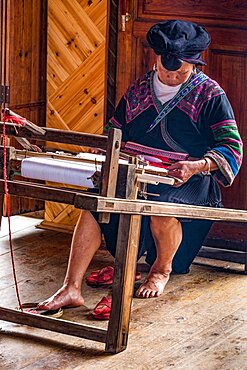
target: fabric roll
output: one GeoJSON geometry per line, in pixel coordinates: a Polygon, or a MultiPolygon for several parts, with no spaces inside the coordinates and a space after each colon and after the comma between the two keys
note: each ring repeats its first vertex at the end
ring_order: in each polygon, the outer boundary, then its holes
{"type": "Polygon", "coordinates": [[[62,183],[70,185],[75,185],[85,187],[93,187],[93,183],[90,177],[97,171],[101,171],[101,165],[96,165],[92,163],[81,163],[73,161],[48,158],[33,157],[22,159],[21,174],[23,177],[54,182],[62,183]]]}

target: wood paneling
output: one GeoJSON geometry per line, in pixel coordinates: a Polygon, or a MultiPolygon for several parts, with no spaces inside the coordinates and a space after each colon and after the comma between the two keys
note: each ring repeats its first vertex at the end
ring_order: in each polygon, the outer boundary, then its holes
{"type": "Polygon", "coordinates": [[[242,26],[246,29],[247,13],[247,5],[246,1],[234,0],[200,0],[202,1],[194,0],[182,0],[177,1],[171,0],[144,0],[142,1],[138,1],[138,18],[147,19],[156,19],[160,20],[165,18],[176,19],[186,19],[197,22],[197,23],[206,21],[215,25],[226,25],[224,26],[235,25],[238,27],[242,26]]]}
{"type": "MultiPolygon", "coordinates": [[[[74,0],[48,0],[48,45],[47,68],[47,126],[64,130],[95,133],[99,134],[103,132],[104,116],[105,71],[107,0],[86,1],[74,0]]],[[[63,225],[67,228],[74,225],[77,219],[78,213],[70,206],[59,204],[46,203],[45,224],[63,225]]],[[[52,143],[52,147],[60,150],[73,151],[82,151],[81,147],[52,143]]]]}
{"type": "MultiPolygon", "coordinates": [[[[238,126],[245,145],[247,143],[246,139],[247,131],[246,132],[247,104],[246,76],[247,66],[247,59],[245,53],[234,50],[234,43],[231,48],[228,46],[223,50],[214,48],[209,51],[209,56],[210,63],[206,68],[206,73],[208,74],[218,81],[226,92],[232,105],[238,126]]],[[[244,156],[244,161],[239,174],[231,187],[222,189],[223,195],[224,205],[228,207],[247,209],[247,193],[245,184],[245,180],[247,175],[247,161],[244,156]]],[[[247,51],[247,30],[242,32],[245,34],[245,47],[247,51]]]]}
{"type": "Polygon", "coordinates": [[[45,66],[46,56],[46,7],[44,1],[38,1],[28,0],[21,2],[14,0],[10,0],[10,23],[9,27],[10,37],[10,84],[11,88],[10,101],[10,106],[20,113],[25,113],[26,117],[34,121],[40,126],[44,125],[46,83],[45,82],[46,70],[45,66]]]}
{"type": "Polygon", "coordinates": [[[105,110],[106,124],[113,115],[115,110],[116,86],[116,77],[117,55],[117,40],[118,36],[117,32],[118,22],[118,9],[117,0],[108,0],[107,15],[107,27],[106,50],[106,54],[105,77],[106,82],[105,87],[105,110]]]}
{"type": "MultiPolygon", "coordinates": [[[[0,5],[7,4],[7,21],[6,28],[2,30],[2,40],[6,35],[7,58],[1,63],[6,65],[6,73],[2,77],[2,81],[5,81],[10,86],[9,103],[10,108],[19,114],[24,116],[39,126],[45,126],[46,104],[46,29],[47,25],[46,18],[46,1],[38,0],[27,0],[23,1],[15,0],[3,0],[0,5]]],[[[43,202],[22,199],[14,196],[11,201],[11,211],[13,214],[22,213],[38,209],[43,208],[43,202]]]]}
{"type": "Polygon", "coordinates": [[[101,132],[103,127],[104,72],[105,54],[106,7],[106,1],[94,2],[89,6],[89,2],[73,0],[68,1],[54,0],[48,0],[48,29],[47,96],[49,104],[47,119],[47,126],[57,128],[58,125],[68,129],[73,130],[96,133],[101,132]]]}

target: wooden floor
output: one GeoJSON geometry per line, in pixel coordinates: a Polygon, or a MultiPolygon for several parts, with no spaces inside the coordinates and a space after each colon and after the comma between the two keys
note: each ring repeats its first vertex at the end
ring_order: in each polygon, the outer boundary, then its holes
{"type": "MultiPolygon", "coordinates": [[[[103,344],[10,323],[0,321],[0,369],[23,369],[27,370],[42,369],[90,369],[125,370],[130,369],[157,370],[161,369],[210,370],[247,370],[247,277],[243,275],[243,266],[224,262],[215,262],[199,259],[192,267],[189,275],[173,275],[162,297],[148,300],[134,299],[128,349],[117,355],[105,355],[103,344]],[[198,263],[204,262],[204,266],[198,263]]],[[[43,300],[56,290],[61,285],[66,268],[71,235],[35,228],[40,220],[26,217],[14,216],[11,221],[17,273],[22,302],[43,300]]],[[[0,236],[0,306],[13,307],[17,306],[12,275],[7,230],[7,222],[5,218],[0,236]]],[[[102,289],[96,289],[83,286],[86,303],[84,307],[65,311],[63,318],[101,327],[106,328],[107,322],[93,322],[90,314],[95,304],[109,291],[102,289]]],[[[104,251],[100,250],[90,267],[89,271],[112,263],[112,258],[104,251]]],[[[143,262],[139,266],[142,271],[148,270],[143,262]]]]}

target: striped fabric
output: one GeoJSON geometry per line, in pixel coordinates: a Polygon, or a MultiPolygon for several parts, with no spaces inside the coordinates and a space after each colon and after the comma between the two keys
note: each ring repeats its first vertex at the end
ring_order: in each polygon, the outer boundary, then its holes
{"type": "Polygon", "coordinates": [[[224,186],[230,186],[239,170],[242,162],[243,152],[243,144],[239,134],[237,126],[235,120],[225,120],[215,124],[211,126],[212,133],[216,144],[213,149],[207,152],[204,156],[209,157],[214,160],[217,164],[219,168],[215,175],[218,181],[224,186]]]}
{"type": "Polygon", "coordinates": [[[173,152],[157,149],[150,147],[142,145],[128,141],[129,142],[126,142],[124,147],[124,151],[131,154],[144,155],[148,155],[153,156],[157,158],[165,158],[171,161],[180,161],[187,160],[189,155],[187,153],[183,153],[173,152]]]}

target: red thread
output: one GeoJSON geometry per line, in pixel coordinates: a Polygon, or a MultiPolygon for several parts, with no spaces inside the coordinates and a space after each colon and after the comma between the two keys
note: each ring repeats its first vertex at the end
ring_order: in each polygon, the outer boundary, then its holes
{"type": "Polygon", "coordinates": [[[4,111],[3,118],[3,122],[8,122],[17,124],[22,125],[24,126],[27,122],[27,119],[18,115],[17,114],[13,112],[8,109],[5,109],[4,111]]]}
{"type": "Polygon", "coordinates": [[[23,308],[21,303],[19,291],[18,286],[16,271],[15,266],[13,248],[11,232],[10,215],[10,205],[8,189],[7,182],[7,159],[6,138],[6,124],[5,126],[6,120],[6,115],[4,110],[3,121],[3,134],[4,154],[4,185],[5,197],[7,212],[8,219],[9,237],[10,250],[11,256],[12,268],[15,286],[16,294],[20,310],[23,311],[23,308]]]}

